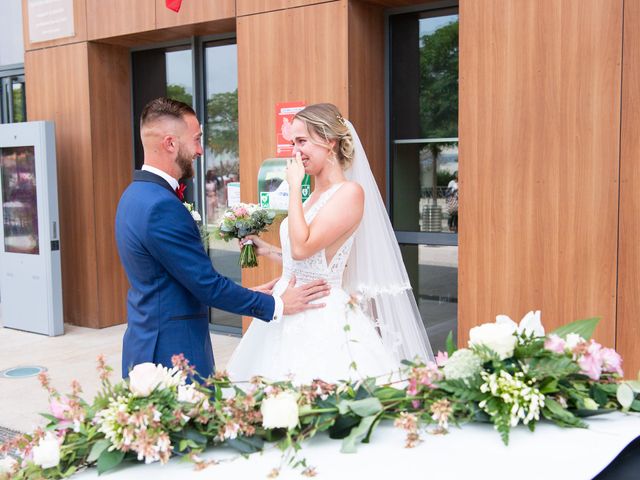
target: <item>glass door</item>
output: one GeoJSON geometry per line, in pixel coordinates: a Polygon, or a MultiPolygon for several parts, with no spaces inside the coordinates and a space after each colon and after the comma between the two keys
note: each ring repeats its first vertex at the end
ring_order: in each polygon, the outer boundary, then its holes
{"type": "MultiPolygon", "coordinates": [[[[205,108],[204,139],[205,143],[201,183],[204,194],[204,220],[209,230],[213,229],[229,204],[239,201],[240,178],[239,172],[237,46],[234,40],[209,42],[204,44],[204,78],[205,108]]],[[[236,241],[228,243],[210,236],[209,254],[217,271],[240,284],[241,280],[241,271],[239,265],[239,247],[236,241]]],[[[216,309],[211,309],[211,320],[216,331],[237,334],[241,334],[242,322],[241,316],[216,309]]]]}
{"type": "Polygon", "coordinates": [[[458,13],[456,6],[394,15],[389,17],[390,47],[390,135],[389,198],[390,214],[420,311],[434,351],[443,350],[448,333],[457,331],[458,223],[458,13]]]}

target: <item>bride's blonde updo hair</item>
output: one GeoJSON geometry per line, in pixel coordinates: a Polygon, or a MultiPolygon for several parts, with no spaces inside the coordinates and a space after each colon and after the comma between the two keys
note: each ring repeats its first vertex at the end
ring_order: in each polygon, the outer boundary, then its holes
{"type": "Polygon", "coordinates": [[[329,143],[335,140],[335,146],[333,149],[333,153],[344,171],[349,167],[353,159],[354,151],[353,140],[346,122],[335,105],[327,103],[321,103],[308,106],[296,114],[294,118],[304,122],[311,136],[310,141],[317,144],[330,148],[329,143]],[[322,142],[317,142],[318,138],[322,142]]]}

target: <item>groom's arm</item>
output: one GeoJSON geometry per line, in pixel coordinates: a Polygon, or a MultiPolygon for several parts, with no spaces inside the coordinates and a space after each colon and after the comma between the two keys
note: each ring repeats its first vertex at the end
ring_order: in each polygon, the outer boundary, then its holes
{"type": "Polygon", "coordinates": [[[249,290],[238,285],[228,278],[219,274],[213,267],[210,259],[204,250],[198,230],[189,213],[181,204],[177,204],[172,198],[156,203],[151,209],[146,227],[146,246],[153,257],[162,264],[164,268],[203,304],[237,314],[255,317],[267,321],[280,318],[283,310],[282,301],[266,294],[249,290]]]}

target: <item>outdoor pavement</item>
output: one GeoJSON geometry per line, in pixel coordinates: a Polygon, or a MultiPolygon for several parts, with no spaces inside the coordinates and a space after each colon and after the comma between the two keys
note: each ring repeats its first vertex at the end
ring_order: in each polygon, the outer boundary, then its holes
{"type": "MultiPolygon", "coordinates": [[[[65,334],[57,337],[51,337],[0,327],[0,371],[17,366],[41,366],[46,368],[50,376],[52,385],[61,392],[70,391],[70,383],[74,379],[79,381],[83,389],[82,397],[90,401],[96,393],[99,385],[96,369],[96,358],[100,353],[105,354],[106,362],[114,368],[113,376],[114,380],[119,379],[121,370],[121,344],[126,325],[121,325],[103,329],[91,329],[65,324],[65,334]]],[[[0,378],[0,426],[23,432],[31,431],[36,425],[43,425],[46,421],[37,414],[41,412],[48,413],[48,396],[36,377],[27,378],[0,378]]],[[[236,337],[211,334],[217,369],[223,369],[240,340],[236,337]]]]}

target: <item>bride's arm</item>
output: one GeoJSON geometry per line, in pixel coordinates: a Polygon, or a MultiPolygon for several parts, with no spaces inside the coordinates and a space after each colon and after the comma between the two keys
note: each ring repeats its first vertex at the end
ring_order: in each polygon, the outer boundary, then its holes
{"type": "Polygon", "coordinates": [[[250,235],[243,239],[240,243],[241,247],[245,243],[250,240],[254,243],[255,251],[258,256],[263,256],[282,264],[282,256],[281,249],[267,242],[256,235],[250,235]]]}
{"type": "Polygon", "coordinates": [[[288,226],[292,257],[296,260],[302,260],[333,244],[340,238],[357,226],[362,217],[364,204],[364,192],[359,184],[352,182],[347,182],[336,192],[328,203],[321,210],[309,226],[305,221],[301,196],[301,184],[304,173],[304,167],[298,153],[295,158],[290,161],[287,172],[289,185],[289,207],[288,226]]]}

